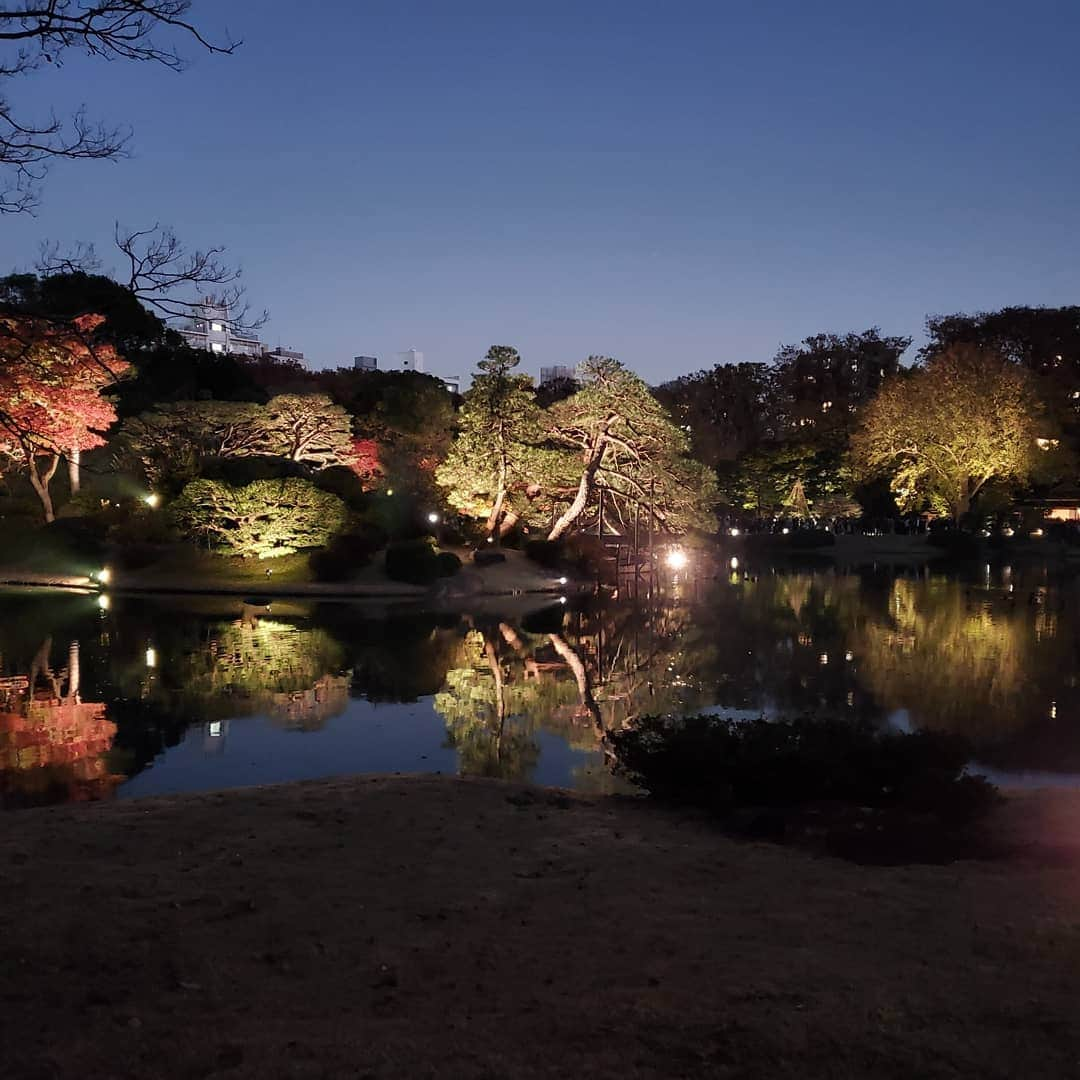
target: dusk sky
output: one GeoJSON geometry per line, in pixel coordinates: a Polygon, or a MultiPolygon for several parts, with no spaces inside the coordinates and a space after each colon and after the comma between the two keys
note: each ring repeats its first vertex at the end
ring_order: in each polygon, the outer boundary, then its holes
{"type": "Polygon", "coordinates": [[[598,353],[616,356],[653,382],[719,362],[769,359],[779,345],[819,331],[867,328],[918,335],[926,313],[1080,301],[1077,47],[1080,9],[1075,3],[947,2],[884,5],[856,2],[637,3],[437,3],[265,0],[199,0],[192,14],[211,29],[225,25],[245,43],[234,57],[209,57],[182,43],[193,64],[182,76],[144,65],[75,61],[12,86],[15,105],[65,109],[84,100],[93,116],[135,127],[132,160],[56,166],[37,217],[1,218],[3,269],[31,267],[40,240],[93,240],[111,263],[111,224],[169,223],[191,245],[223,244],[243,267],[251,303],[272,313],[264,339],[300,349],[319,368],[416,346],[436,374],[467,373],[492,342],[517,345],[528,371],[598,353]]]}

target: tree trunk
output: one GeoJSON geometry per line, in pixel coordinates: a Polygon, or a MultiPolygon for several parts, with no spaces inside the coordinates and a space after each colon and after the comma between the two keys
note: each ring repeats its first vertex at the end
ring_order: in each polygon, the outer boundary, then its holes
{"type": "Polygon", "coordinates": [[[60,455],[54,453],[49,466],[43,475],[38,473],[36,457],[31,451],[28,455],[28,469],[31,483],[43,506],[46,524],[55,521],[55,516],[49,488],[50,483],[59,467],[60,455]]]}
{"type": "Polygon", "coordinates": [[[592,490],[595,476],[601,463],[606,445],[606,430],[598,436],[589,451],[576,494],[568,508],[556,521],[552,527],[547,538],[550,542],[559,539],[584,510],[592,490]]]}
{"type": "Polygon", "coordinates": [[[73,496],[79,493],[81,484],[81,451],[77,448],[72,448],[69,452],[68,462],[69,482],[70,492],[73,496]]]}

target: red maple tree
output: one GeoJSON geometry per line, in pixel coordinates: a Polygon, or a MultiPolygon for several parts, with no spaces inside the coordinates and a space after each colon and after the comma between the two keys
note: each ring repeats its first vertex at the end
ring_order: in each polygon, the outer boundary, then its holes
{"type": "Polygon", "coordinates": [[[100,315],[85,315],[65,324],[38,318],[0,315],[0,452],[27,470],[31,482],[42,503],[46,522],[55,520],[50,485],[62,459],[69,463],[72,492],[78,491],[80,452],[103,445],[107,429],[116,421],[116,412],[105,393],[129,367],[111,345],[95,343],[89,335],[105,320],[100,315]]]}

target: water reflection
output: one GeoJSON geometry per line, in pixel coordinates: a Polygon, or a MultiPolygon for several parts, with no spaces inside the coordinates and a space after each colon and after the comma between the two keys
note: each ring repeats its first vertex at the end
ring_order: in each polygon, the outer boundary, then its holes
{"type": "Polygon", "coordinates": [[[645,603],[599,605],[571,612],[560,606],[534,617],[378,614],[357,605],[115,599],[107,610],[86,597],[5,594],[0,629],[0,796],[10,805],[209,787],[348,772],[439,769],[604,790],[616,784],[606,764],[604,733],[647,713],[712,710],[736,715],[840,714],[865,720],[962,732],[975,742],[980,760],[1000,769],[1080,770],[1080,744],[1071,727],[1078,707],[1076,579],[1033,568],[981,567],[968,578],[919,572],[784,571],[743,565],[714,581],[645,603]]]}

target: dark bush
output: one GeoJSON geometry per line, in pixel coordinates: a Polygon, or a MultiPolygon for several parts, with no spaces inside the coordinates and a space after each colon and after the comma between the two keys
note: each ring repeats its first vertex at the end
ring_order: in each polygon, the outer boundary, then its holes
{"type": "Polygon", "coordinates": [[[502,563],[506,561],[506,555],[499,550],[485,548],[481,548],[474,551],[473,556],[473,560],[476,565],[481,566],[493,565],[497,563],[502,563]]]}
{"type": "Polygon", "coordinates": [[[357,570],[368,564],[376,553],[386,544],[386,535],[378,526],[360,523],[347,532],[336,537],[324,548],[313,551],[309,558],[309,566],[316,580],[322,582],[341,582],[350,580],[357,570]]]}
{"type": "Polygon", "coordinates": [[[109,562],[119,568],[127,570],[137,570],[144,569],[159,561],[162,555],[162,545],[150,542],[130,542],[116,548],[109,557],[109,562]]]}
{"type": "Polygon", "coordinates": [[[560,566],[564,558],[563,546],[561,542],[542,539],[531,539],[525,545],[525,554],[530,560],[547,569],[554,569],[560,566]]]}
{"type": "Polygon", "coordinates": [[[964,559],[976,557],[980,549],[980,540],[972,534],[955,529],[942,529],[937,531],[932,531],[928,534],[927,541],[930,545],[939,550],[945,557],[955,559],[964,559]]]}
{"type": "Polygon", "coordinates": [[[330,466],[319,471],[314,478],[317,487],[338,496],[353,510],[361,510],[371,502],[371,495],[364,490],[363,483],[353,470],[345,466],[330,466]]]}
{"type": "Polygon", "coordinates": [[[838,720],[740,721],[704,715],[677,719],[645,716],[635,726],[610,734],[620,772],[658,798],[723,810],[738,806],[785,806],[832,801],[870,807],[896,806],[933,812],[952,821],[972,819],[996,802],[996,790],[983,779],[964,775],[970,748],[964,739],[949,734],[879,732],[867,726],[838,720]]]}
{"type": "Polygon", "coordinates": [[[523,630],[531,634],[548,634],[561,632],[565,620],[566,608],[562,603],[557,603],[526,614],[523,618],[521,625],[523,630]]]}
{"type": "Polygon", "coordinates": [[[420,585],[428,585],[441,575],[438,555],[430,538],[420,538],[396,542],[388,546],[386,553],[386,570],[389,577],[394,580],[420,585]]]}
{"type": "Polygon", "coordinates": [[[209,458],[203,464],[201,470],[202,478],[222,481],[234,487],[245,487],[255,481],[305,477],[306,473],[303,465],[287,458],[275,456],[254,456],[241,458],[209,458]]]}
{"type": "Polygon", "coordinates": [[[566,566],[571,567],[583,576],[587,576],[613,579],[616,570],[602,539],[596,535],[579,533],[566,537],[563,542],[566,566]]]}
{"type": "Polygon", "coordinates": [[[835,536],[832,532],[822,529],[795,529],[790,534],[783,538],[783,545],[787,547],[800,550],[834,546],[836,542],[835,536]]]}
{"type": "Polygon", "coordinates": [[[46,544],[72,553],[95,562],[101,562],[106,552],[106,545],[105,541],[108,523],[105,519],[95,516],[62,518],[46,526],[43,532],[43,538],[46,544]]]}
{"type": "Polygon", "coordinates": [[[437,559],[439,576],[444,577],[449,577],[455,575],[461,569],[462,563],[460,559],[455,553],[447,551],[440,551],[437,555],[437,559]]]}

